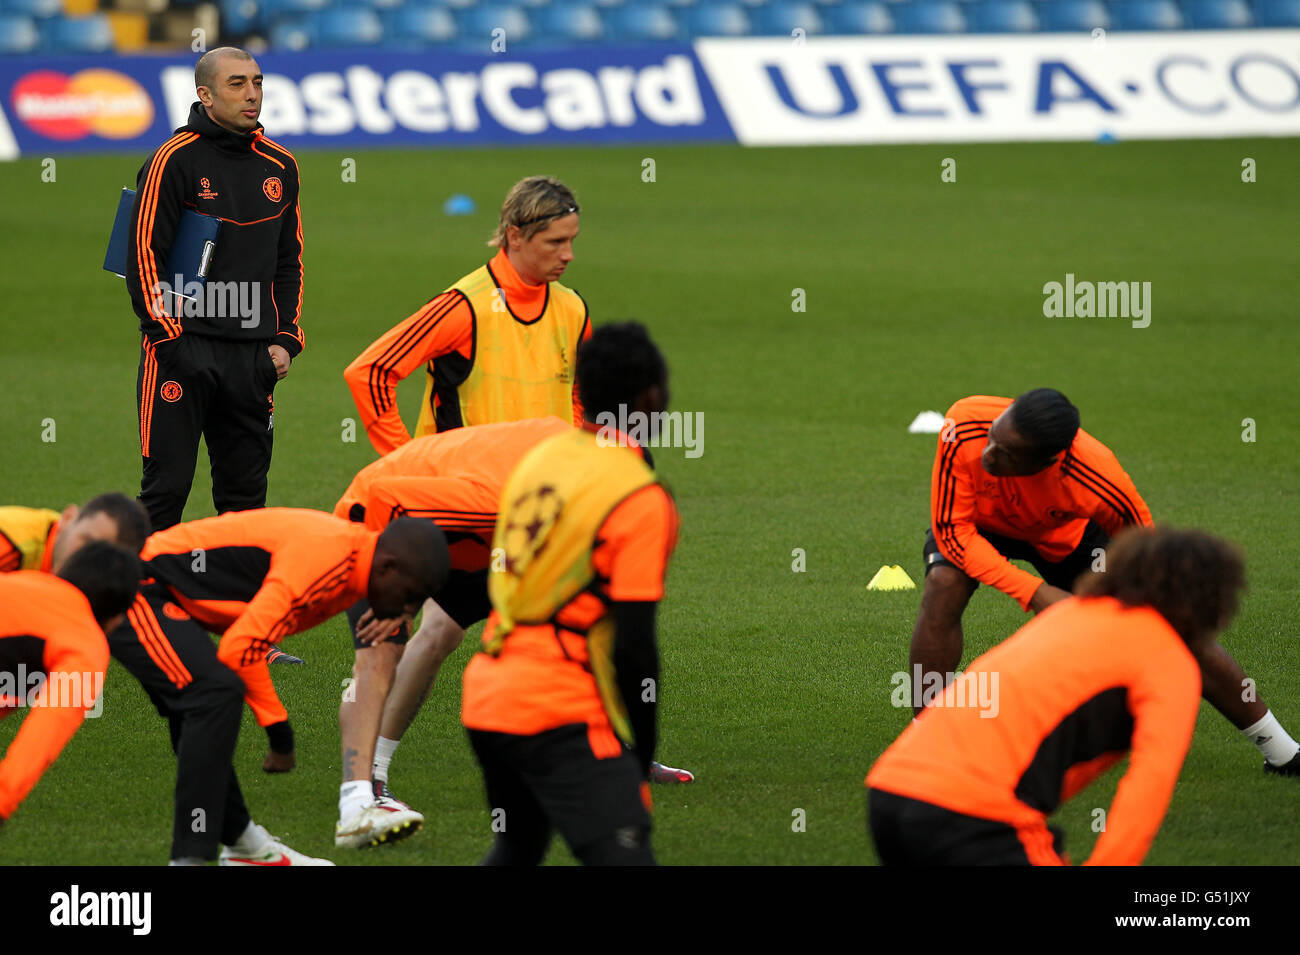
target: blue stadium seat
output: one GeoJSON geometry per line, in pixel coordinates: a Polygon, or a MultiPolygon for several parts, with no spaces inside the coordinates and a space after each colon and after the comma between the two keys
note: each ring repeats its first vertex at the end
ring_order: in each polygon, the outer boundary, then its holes
{"type": "Polygon", "coordinates": [[[428,46],[450,44],[458,38],[459,32],[455,18],[451,10],[445,7],[408,2],[396,8],[380,14],[385,26],[386,44],[396,47],[420,49],[428,46]]]}
{"type": "Polygon", "coordinates": [[[1110,24],[1109,15],[1100,0],[1052,0],[1038,5],[1039,31],[1068,33],[1079,32],[1089,32],[1095,28],[1107,28],[1110,24]]]}
{"type": "Polygon", "coordinates": [[[0,0],[0,12],[15,15],[22,14],[32,18],[41,19],[60,14],[63,8],[61,0],[0,0]]]}
{"type": "Polygon", "coordinates": [[[1251,27],[1253,20],[1250,10],[1244,0],[1182,0],[1180,5],[1187,27],[1204,29],[1233,29],[1251,27]]]}
{"type": "Polygon", "coordinates": [[[219,0],[221,36],[240,36],[259,30],[266,25],[265,4],[256,0],[219,0]]]}
{"type": "Polygon", "coordinates": [[[802,29],[804,37],[824,33],[824,27],[818,10],[810,3],[782,0],[751,10],[750,15],[754,34],[768,36],[781,36],[790,37],[795,29],[802,29]]]}
{"type": "Polygon", "coordinates": [[[384,30],[378,14],[374,10],[354,6],[328,9],[310,14],[314,22],[315,46],[334,48],[375,46],[384,39],[384,30]]]}
{"type": "Polygon", "coordinates": [[[595,7],[589,4],[561,2],[538,10],[534,15],[533,22],[538,39],[550,42],[574,42],[579,43],[599,41],[603,38],[604,29],[600,15],[595,7]]]}
{"type": "Polygon", "coordinates": [[[841,5],[826,9],[825,18],[829,31],[838,34],[877,34],[893,32],[893,18],[888,7],[883,3],[876,0],[846,0],[841,5]]]}
{"type": "Polygon", "coordinates": [[[334,5],[339,8],[360,8],[373,10],[382,14],[385,11],[395,9],[405,5],[405,0],[335,0],[334,5]]]}
{"type": "Polygon", "coordinates": [[[314,45],[316,38],[312,22],[304,15],[280,17],[271,26],[269,32],[269,44],[274,49],[285,51],[302,51],[314,45]]]}
{"type": "Polygon", "coordinates": [[[41,22],[43,52],[54,54],[71,53],[104,53],[113,50],[113,34],[108,18],[99,12],[88,16],[74,17],[55,16],[41,22]]]}
{"type": "Polygon", "coordinates": [[[662,4],[642,4],[638,3],[612,9],[606,12],[604,19],[608,38],[615,41],[632,42],[663,41],[675,39],[678,34],[677,22],[670,10],[662,4]]]}
{"type": "Polygon", "coordinates": [[[517,6],[508,6],[488,3],[477,5],[459,11],[458,18],[461,44],[467,48],[488,50],[493,41],[495,29],[504,30],[504,39],[509,51],[510,45],[527,42],[532,33],[530,20],[522,8],[517,6]]]}
{"type": "Polygon", "coordinates": [[[707,37],[746,36],[751,32],[750,20],[743,7],[737,3],[709,2],[684,10],[683,22],[686,32],[692,37],[707,37]]]}
{"type": "Polygon", "coordinates": [[[1300,26],[1300,0],[1256,0],[1254,10],[1254,17],[1256,26],[1265,27],[1291,27],[1300,26]]]}
{"type": "Polygon", "coordinates": [[[1182,16],[1173,0],[1114,0],[1109,5],[1113,28],[1119,30],[1157,30],[1180,29],[1183,24],[1182,16]]]}
{"type": "Polygon", "coordinates": [[[965,19],[958,5],[950,0],[914,0],[914,2],[898,5],[893,10],[895,28],[897,33],[928,34],[960,33],[965,31],[965,19]]]}
{"type": "Polygon", "coordinates": [[[35,51],[40,43],[39,32],[32,18],[22,14],[0,13],[0,54],[23,54],[35,51]]]}
{"type": "Polygon", "coordinates": [[[972,33],[1001,33],[1006,34],[1035,32],[1038,28],[1038,19],[1031,5],[1025,0],[985,0],[972,4],[966,8],[967,25],[972,33]]]}

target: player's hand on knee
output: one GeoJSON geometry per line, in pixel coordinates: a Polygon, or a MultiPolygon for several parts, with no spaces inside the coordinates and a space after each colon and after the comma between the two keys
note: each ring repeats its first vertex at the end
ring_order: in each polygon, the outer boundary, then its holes
{"type": "Polygon", "coordinates": [[[400,617],[380,619],[376,618],[372,610],[367,610],[358,622],[356,636],[358,641],[365,645],[374,645],[380,643],[397,634],[402,626],[409,623],[411,615],[404,615],[400,617]]]}

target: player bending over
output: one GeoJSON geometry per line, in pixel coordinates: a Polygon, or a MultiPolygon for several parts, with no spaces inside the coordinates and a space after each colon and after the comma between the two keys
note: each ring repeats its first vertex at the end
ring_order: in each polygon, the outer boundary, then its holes
{"type": "MultiPolygon", "coordinates": [[[[995,587],[1015,599],[1024,609],[1038,612],[1069,596],[1076,579],[1087,570],[1104,568],[1109,538],[1124,527],[1152,524],[1148,508],[1111,450],[1079,426],[1079,412],[1059,390],[1035,389],[1014,400],[980,395],[960,400],[949,409],[939,441],[932,476],[932,522],[923,550],[926,565],[924,591],[911,645],[912,673],[947,675],[955,671],[963,651],[962,614],[979,583],[995,587]],[[1039,571],[1040,578],[1011,564],[1011,558],[1027,560],[1039,571]]],[[[1267,772],[1300,777],[1300,748],[1262,701],[1242,691],[1249,684],[1241,666],[1216,640],[1201,645],[1200,662],[1204,697],[1261,750],[1267,772]]],[[[924,700],[912,700],[918,714],[924,700]]]]}
{"type": "Polygon", "coordinates": [[[1046,824],[1050,814],[1131,751],[1131,758],[1087,865],[1137,865],[1143,860],[1163,819],[1194,730],[1201,691],[1201,660],[1234,615],[1245,577],[1240,556],[1226,543],[1201,531],[1141,528],[1123,531],[1111,545],[1106,572],[1091,574],[1080,583],[1079,596],[1062,600],[978,659],[915,720],[875,763],[867,777],[870,831],[881,863],[888,865],[1063,865],[1062,833],[1046,824]],[[976,704],[991,702],[985,688],[996,687],[996,709],[976,704]]]}
{"type": "Polygon", "coordinates": [[[396,520],[381,534],[317,511],[278,508],[232,513],[176,526],[150,536],[142,555],[156,584],[142,591],[125,626],[113,635],[114,653],[140,681],[169,724],[178,758],[172,858],[174,864],[199,864],[218,856],[222,865],[332,865],[303,855],[274,840],[248,817],[232,763],[244,698],[267,731],[271,749],[262,768],[269,772],[286,772],[294,767],[293,735],[286,711],[276,695],[265,662],[265,649],[283,637],[310,629],[365,597],[384,618],[409,618],[447,576],[446,544],[440,531],[427,521],[396,520]],[[203,630],[223,635],[216,649],[203,630]],[[201,832],[190,824],[195,817],[206,820],[201,832]]]}
{"type": "Polygon", "coordinates": [[[0,763],[0,827],[4,825],[82,724],[87,711],[96,707],[110,657],[104,633],[118,624],[136,592],[139,581],[139,561],[132,552],[102,540],[87,543],[61,561],[57,574],[25,569],[0,575],[0,688],[11,687],[13,692],[0,692],[0,718],[25,704],[32,707],[0,763]],[[33,677],[40,680],[36,697],[29,699],[19,695],[33,689],[33,677]]]}
{"type": "MultiPolygon", "coordinates": [[[[573,430],[568,423],[554,416],[507,423],[465,427],[412,440],[359,472],[336,506],[334,514],[365,522],[374,531],[401,515],[431,519],[446,533],[452,568],[446,586],[425,605],[420,628],[407,644],[405,630],[382,642],[367,642],[376,625],[362,620],[367,608],[363,603],[349,610],[356,648],[355,680],[340,706],[341,741],[345,776],[340,792],[340,818],[336,828],[336,845],[359,848],[391,841],[394,835],[412,834],[424,818],[392,795],[387,786],[391,758],[428,694],[443,661],[459,646],[469,626],[487,618],[491,607],[487,589],[492,537],[502,492],[510,473],[531,449],[547,438],[573,430]]],[[[690,773],[652,764],[651,779],[671,772],[692,780],[690,773]]]]}

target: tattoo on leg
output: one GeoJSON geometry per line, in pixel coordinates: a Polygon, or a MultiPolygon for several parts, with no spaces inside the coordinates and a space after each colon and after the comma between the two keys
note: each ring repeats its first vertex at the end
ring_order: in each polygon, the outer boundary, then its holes
{"type": "Polygon", "coordinates": [[[343,762],[343,773],[346,780],[351,780],[356,778],[354,771],[355,764],[358,756],[358,751],[354,748],[345,748],[343,762]]]}

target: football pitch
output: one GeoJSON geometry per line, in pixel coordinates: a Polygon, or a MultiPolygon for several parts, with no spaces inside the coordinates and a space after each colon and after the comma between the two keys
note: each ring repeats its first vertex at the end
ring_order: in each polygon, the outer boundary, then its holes
{"type": "MultiPolygon", "coordinates": [[[[646,323],[670,362],[672,409],[703,414],[703,454],[660,448],[655,461],[681,507],[682,531],[658,620],[662,668],[659,759],[697,774],[694,785],[655,788],[655,851],[665,864],[859,864],[875,862],[865,825],[863,775],[911,716],[892,704],[894,673],[905,670],[920,591],[870,592],[865,585],[883,564],[901,564],[919,584],[935,436],[906,433],[913,416],[971,394],[1014,395],[1037,386],[1060,388],[1081,410],[1083,427],[1113,448],[1159,521],[1214,530],[1245,548],[1250,592],[1224,640],[1292,736],[1300,735],[1300,534],[1296,221],[1300,221],[1300,167],[1295,139],[1197,142],[752,149],[725,146],[300,153],[306,273],[303,321],[307,349],[277,389],[269,505],[330,509],[355,472],[376,457],[359,426],[341,371],[370,341],[491,255],[486,244],[506,189],[525,174],[555,174],[575,190],[583,210],[575,260],[563,280],[586,298],[595,324],[633,317],[646,323]],[[1043,286],[1074,281],[1151,283],[1148,327],[1120,318],[1045,317],[1043,286]],[[454,192],[474,197],[477,213],[448,218],[441,205],[454,192]],[[1242,182],[1243,159],[1254,159],[1258,181],[1242,182]],[[956,182],[941,182],[944,159],[955,159],[956,182]]],[[[140,461],[134,390],[140,341],[122,280],[100,270],[117,196],[147,157],[58,158],[53,182],[43,182],[38,158],[0,165],[3,321],[0,503],[60,508],[106,490],[139,491],[140,461]]],[[[460,677],[481,628],[451,658],[393,762],[392,789],[426,817],[424,831],[400,844],[361,852],[333,847],[340,765],[337,709],[353,653],[342,616],[283,645],[307,665],[271,668],[297,734],[297,770],[283,776],[260,772],[267,739],[247,711],[235,763],[253,818],[297,850],[345,864],[473,864],[492,841],[481,778],[459,721],[460,677]]],[[[136,682],[115,662],[107,677],[102,716],[90,719],[0,834],[0,864],[164,864],[168,856],[175,765],[165,727],[136,682]]],[[[1204,702],[1193,743],[1148,864],[1293,864],[1300,860],[1300,781],[1264,775],[1261,755],[1204,702]]],[[[966,614],[964,665],[1028,620],[1011,599],[981,587],[966,614]]],[[[1072,860],[1082,861],[1095,839],[1093,810],[1108,806],[1124,763],[1058,813],[1072,860]]],[[[213,514],[203,453],[186,519],[213,514]]],[[[424,381],[418,374],[401,387],[404,416],[412,427],[424,381]]],[[[19,729],[16,716],[0,722],[0,751],[19,729]]],[[[549,861],[573,861],[557,838],[549,861]]]]}

